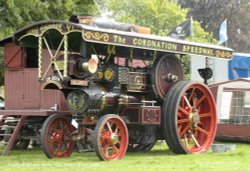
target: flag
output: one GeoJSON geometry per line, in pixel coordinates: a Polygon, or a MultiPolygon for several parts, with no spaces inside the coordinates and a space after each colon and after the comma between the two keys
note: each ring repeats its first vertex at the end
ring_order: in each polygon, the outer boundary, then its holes
{"type": "Polygon", "coordinates": [[[221,44],[227,41],[228,40],[227,31],[227,19],[225,19],[221,24],[219,34],[219,44],[221,44]]]}
{"type": "Polygon", "coordinates": [[[170,37],[177,39],[185,39],[187,37],[191,36],[192,32],[192,19],[191,17],[173,29],[168,35],[170,37]]]}

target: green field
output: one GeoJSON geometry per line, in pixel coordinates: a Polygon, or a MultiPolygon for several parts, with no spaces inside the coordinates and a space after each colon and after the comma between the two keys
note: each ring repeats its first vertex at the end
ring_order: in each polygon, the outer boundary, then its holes
{"type": "Polygon", "coordinates": [[[237,147],[235,151],[220,153],[213,153],[210,149],[207,153],[199,155],[175,155],[169,150],[165,144],[157,145],[149,152],[140,152],[127,153],[120,161],[102,162],[98,159],[94,152],[81,153],[75,152],[68,158],[62,159],[48,159],[39,148],[20,151],[12,151],[8,156],[0,157],[0,171],[7,171],[11,170],[20,171],[55,171],[53,170],[67,171],[71,170],[73,171],[80,170],[85,171],[89,170],[98,171],[123,171],[131,170],[135,171],[146,170],[146,171],[159,170],[172,171],[170,170],[186,171],[184,170],[201,171],[211,170],[220,171],[250,171],[250,144],[237,144],[237,147]]]}

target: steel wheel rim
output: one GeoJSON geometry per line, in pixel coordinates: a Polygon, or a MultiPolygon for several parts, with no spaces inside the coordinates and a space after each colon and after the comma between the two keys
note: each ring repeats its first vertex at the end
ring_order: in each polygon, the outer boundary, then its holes
{"type": "Polygon", "coordinates": [[[189,153],[201,153],[207,151],[213,141],[215,135],[216,129],[216,113],[215,104],[212,96],[209,90],[203,85],[198,83],[188,86],[182,91],[177,109],[176,115],[177,131],[178,137],[181,144],[189,153]]]}
{"type": "Polygon", "coordinates": [[[124,124],[120,119],[116,118],[109,118],[108,120],[104,121],[101,127],[100,128],[98,139],[99,152],[100,152],[103,157],[107,160],[118,160],[126,153],[128,141],[128,135],[127,130],[124,124]]]}
{"type": "Polygon", "coordinates": [[[46,141],[46,145],[47,149],[51,156],[52,157],[61,158],[68,157],[73,151],[74,147],[74,143],[69,137],[74,128],[72,126],[65,118],[60,118],[58,117],[51,121],[47,128],[46,133],[46,137],[45,135],[46,141]]]}

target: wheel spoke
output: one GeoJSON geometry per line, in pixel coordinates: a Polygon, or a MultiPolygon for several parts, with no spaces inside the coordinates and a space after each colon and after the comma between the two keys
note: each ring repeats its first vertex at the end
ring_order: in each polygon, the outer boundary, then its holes
{"type": "Polygon", "coordinates": [[[181,123],[178,127],[178,133],[180,134],[182,127],[181,123]]]}
{"type": "Polygon", "coordinates": [[[186,115],[189,115],[189,112],[182,108],[183,107],[178,106],[178,110],[179,110],[186,115]]]}
{"type": "Polygon", "coordinates": [[[72,140],[72,136],[70,132],[67,132],[66,134],[65,132],[63,136],[65,141],[71,141],[72,140]]]}
{"type": "Polygon", "coordinates": [[[200,145],[195,137],[191,131],[189,131],[190,134],[197,147],[200,148],[200,145]]]}
{"type": "Polygon", "coordinates": [[[114,155],[118,153],[119,153],[119,149],[114,145],[113,147],[112,145],[112,155],[114,155]]]}
{"type": "Polygon", "coordinates": [[[51,126],[53,125],[51,125],[49,129],[49,133],[52,129],[53,133],[58,131],[58,128],[57,130],[56,125],[51,126]]]}
{"type": "Polygon", "coordinates": [[[118,130],[119,130],[118,126],[116,126],[115,131],[115,132],[113,133],[118,134],[118,130]]]}
{"type": "Polygon", "coordinates": [[[186,119],[180,119],[176,122],[179,124],[182,123],[186,123],[190,120],[186,119]]]}
{"type": "Polygon", "coordinates": [[[189,125],[187,125],[182,131],[180,134],[180,138],[182,138],[183,135],[188,131],[189,127],[189,125]]]}
{"type": "Polygon", "coordinates": [[[107,143],[103,138],[102,140],[101,138],[100,143],[103,149],[106,147],[106,148],[110,146],[110,143],[107,143]]]}
{"type": "Polygon", "coordinates": [[[64,123],[63,130],[63,131],[67,132],[69,129],[67,125],[65,124],[64,123]]]}
{"type": "Polygon", "coordinates": [[[63,154],[67,149],[68,145],[67,144],[69,143],[62,143],[61,150],[60,150],[63,154]]]}
{"type": "Polygon", "coordinates": [[[197,108],[203,100],[206,99],[207,96],[204,94],[197,102],[195,105],[197,108]]]}
{"type": "Polygon", "coordinates": [[[54,131],[51,133],[49,130],[47,134],[48,135],[53,137],[53,134],[56,132],[54,131]]]}
{"type": "Polygon", "coordinates": [[[109,122],[105,123],[107,124],[108,129],[110,132],[111,134],[112,132],[112,128],[109,122]]]}
{"type": "Polygon", "coordinates": [[[110,147],[108,146],[104,146],[102,149],[105,155],[109,157],[109,155],[108,151],[110,147]]]}
{"type": "Polygon", "coordinates": [[[190,109],[192,106],[190,104],[190,103],[186,96],[184,96],[184,99],[190,109]]]}
{"type": "Polygon", "coordinates": [[[61,147],[61,143],[58,143],[58,144],[54,152],[54,153],[56,156],[58,152],[60,152],[61,147]]]}
{"type": "Polygon", "coordinates": [[[177,112],[178,117],[182,117],[182,116],[180,112],[177,112]]]}
{"type": "Polygon", "coordinates": [[[188,142],[190,142],[191,138],[191,135],[189,133],[188,136],[189,134],[188,138],[188,142]]]}
{"type": "Polygon", "coordinates": [[[47,139],[47,143],[52,144],[53,144],[57,141],[53,138],[55,137],[50,138],[52,139],[47,139]]]}
{"type": "Polygon", "coordinates": [[[110,141],[107,141],[107,139],[102,139],[101,138],[100,143],[106,146],[110,146],[110,141]]]}
{"type": "Polygon", "coordinates": [[[208,117],[212,117],[211,113],[202,113],[204,114],[199,114],[200,118],[208,117]]]}
{"type": "Polygon", "coordinates": [[[195,89],[197,88],[193,88],[190,94],[188,101],[191,101],[194,97],[195,89]]]}
{"type": "Polygon", "coordinates": [[[192,98],[192,102],[194,107],[196,106],[196,99],[194,95],[192,98]]]}
{"type": "Polygon", "coordinates": [[[189,147],[189,142],[186,134],[184,134],[184,140],[187,147],[189,147]]]}
{"type": "Polygon", "coordinates": [[[59,122],[60,130],[63,130],[63,127],[64,123],[63,125],[62,121],[59,122]]]}
{"type": "Polygon", "coordinates": [[[110,138],[110,133],[106,131],[105,131],[99,136],[103,139],[107,139],[110,138]]]}
{"type": "Polygon", "coordinates": [[[198,126],[195,128],[209,137],[210,135],[210,133],[199,126],[198,126]]]}

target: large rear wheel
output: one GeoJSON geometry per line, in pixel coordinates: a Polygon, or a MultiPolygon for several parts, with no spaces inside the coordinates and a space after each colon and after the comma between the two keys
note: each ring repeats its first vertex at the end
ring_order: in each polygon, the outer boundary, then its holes
{"type": "Polygon", "coordinates": [[[170,149],[175,153],[181,154],[190,153],[198,154],[207,151],[212,143],[216,132],[216,109],[215,105],[214,100],[211,93],[207,87],[203,84],[195,82],[183,82],[185,81],[176,83],[170,90],[164,99],[163,110],[162,126],[163,130],[163,135],[170,149]]]}
{"type": "Polygon", "coordinates": [[[42,127],[41,132],[41,142],[42,148],[45,154],[48,158],[62,158],[70,156],[74,149],[74,144],[75,146],[74,140],[73,142],[71,138],[71,134],[74,130],[74,128],[71,124],[71,119],[66,117],[55,114],[47,118],[42,127]]]}
{"type": "Polygon", "coordinates": [[[125,123],[120,116],[112,114],[107,114],[109,115],[104,115],[98,122],[95,129],[94,134],[93,145],[95,149],[96,153],[100,160],[117,160],[121,159],[126,152],[128,144],[128,131],[125,123]]]}

